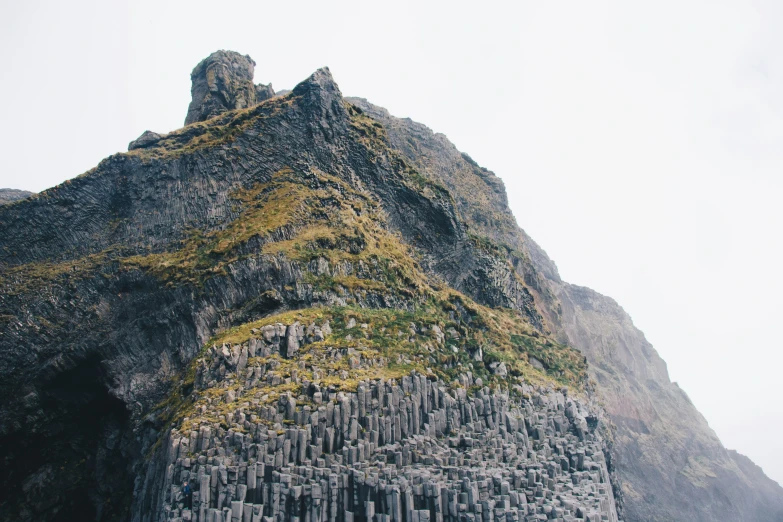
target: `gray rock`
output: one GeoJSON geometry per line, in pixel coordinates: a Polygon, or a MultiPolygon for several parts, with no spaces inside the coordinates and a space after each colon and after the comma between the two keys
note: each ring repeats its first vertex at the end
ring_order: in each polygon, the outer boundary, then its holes
{"type": "MultiPolygon", "coordinates": [[[[514,396],[484,387],[467,397],[465,388],[451,389],[441,380],[432,381],[415,372],[400,383],[379,380],[363,381],[355,393],[340,392],[334,400],[314,411],[306,404],[299,412],[293,395],[281,395],[278,405],[285,428],[262,432],[263,436],[233,432],[223,438],[218,453],[226,456],[217,474],[205,455],[202,444],[195,459],[179,458],[172,465],[173,474],[180,477],[184,470],[203,477],[197,484],[205,490],[203,510],[216,509],[233,521],[261,519],[263,506],[268,506],[269,519],[323,520],[326,512],[331,519],[348,521],[359,515],[379,520],[458,522],[462,520],[507,520],[506,513],[522,518],[538,512],[540,520],[554,519],[573,520],[578,513],[596,520],[618,522],[602,438],[595,430],[584,429],[583,415],[570,422],[561,408],[566,402],[573,412],[592,412],[591,407],[554,390],[522,386],[524,394],[514,396]],[[381,501],[364,501],[352,492],[381,501]],[[387,398],[387,403],[367,399],[375,396],[387,398]]],[[[164,503],[164,511],[185,517],[176,501],[164,503]]],[[[190,452],[188,440],[181,438],[181,447],[190,452]]]]}
{"type": "Polygon", "coordinates": [[[191,90],[192,98],[185,121],[185,125],[206,120],[230,110],[241,109],[251,107],[257,104],[257,91],[253,81],[255,62],[248,56],[231,51],[217,51],[198,64],[191,73],[192,86],[191,90]]]}
{"type": "Polygon", "coordinates": [[[292,357],[298,352],[304,337],[304,328],[298,321],[287,328],[285,336],[286,335],[285,355],[288,359],[292,357]]]}
{"type": "Polygon", "coordinates": [[[16,201],[23,200],[35,194],[28,191],[13,189],[0,189],[0,205],[16,201]]]}
{"type": "Polygon", "coordinates": [[[323,341],[326,338],[321,328],[312,323],[308,327],[306,331],[306,339],[308,343],[317,342],[323,341]]]}
{"type": "Polygon", "coordinates": [[[244,346],[241,350],[239,358],[237,364],[236,371],[239,376],[244,370],[247,366],[249,352],[248,354],[248,347],[244,346]]]}
{"type": "MultiPolygon", "coordinates": [[[[610,461],[636,485],[660,482],[654,487],[633,487],[641,496],[633,502],[664,520],[698,520],[705,492],[719,491],[709,509],[713,520],[773,520],[775,489],[763,490],[762,473],[724,453],[698,430],[696,443],[681,448],[683,456],[706,447],[711,458],[725,454],[725,467],[710,466],[714,478],[686,459],[676,459],[641,440],[667,440],[661,429],[678,426],[686,397],[663,378],[663,367],[627,328],[613,329],[608,321],[627,321],[603,301],[559,288],[554,267],[531,268],[545,258],[513,223],[500,180],[421,125],[357,110],[347,103],[325,68],[298,85],[293,96],[268,100],[260,110],[243,112],[242,126],[231,127],[227,117],[166,134],[166,150],[151,162],[129,153],[113,156],[82,177],[22,203],[0,207],[0,258],[4,279],[0,374],[4,400],[0,411],[10,444],[1,447],[9,520],[49,520],[66,514],[32,509],[51,499],[71,501],[73,475],[98,509],[130,505],[129,519],[154,521],[184,519],[180,485],[187,477],[195,486],[193,520],[232,520],[232,501],[254,506],[253,520],[349,520],[366,512],[371,498],[375,521],[402,522],[429,517],[438,522],[501,520],[574,520],[578,508],[586,517],[617,520],[610,461]],[[285,227],[244,240],[217,271],[199,269],[214,260],[196,247],[197,268],[172,281],[146,266],[113,257],[133,253],[150,262],[177,250],[193,230],[221,234],[240,224],[248,204],[236,191],[268,180],[288,164],[305,187],[331,185],[314,171],[325,168],[340,182],[328,187],[335,199],[349,198],[349,186],[376,202],[387,216],[378,222],[420,251],[426,274],[488,306],[509,306],[546,338],[537,307],[548,307],[556,330],[560,303],[565,333],[588,343],[579,349],[608,351],[622,390],[641,389],[649,401],[630,402],[615,423],[623,436],[605,445],[602,412],[584,399],[494,376],[487,383],[465,372],[453,384],[416,374],[395,381],[375,379],[389,361],[364,359],[371,351],[314,350],[287,360],[289,337],[302,346],[300,336],[279,323],[254,347],[266,360],[241,374],[243,344],[202,351],[202,342],[227,328],[284,311],[324,306],[413,311],[422,300],[394,291],[337,290],[314,284],[316,265],[261,251],[268,242],[287,241],[298,232],[285,227]],[[123,422],[102,416],[100,409],[70,411],[31,398],[76,375],[100,404],[109,399],[123,422]],[[171,376],[185,374],[195,356],[194,412],[177,410],[177,401],[160,402],[171,390],[171,376]],[[17,277],[30,268],[59,266],[69,267],[35,289],[36,278],[17,277]],[[511,246],[500,257],[475,245],[468,231],[511,246]],[[400,166],[398,153],[412,169],[435,181],[423,195],[400,166]],[[62,448],[93,465],[68,467],[65,477],[55,456],[62,448]],[[655,421],[655,411],[636,412],[641,403],[671,409],[664,422],[655,421]],[[309,401],[308,382],[324,379],[321,402],[309,401]],[[362,371],[364,398],[348,392],[358,369],[362,371]],[[663,491],[668,499],[690,494],[696,506],[660,501],[663,491]],[[465,182],[486,201],[479,208],[461,184],[465,182]],[[40,467],[26,465],[32,452],[47,458],[40,467]],[[639,455],[655,455],[661,469],[646,463],[639,455]],[[52,436],[50,427],[61,422],[67,430],[52,436]],[[256,488],[247,476],[256,464],[256,488]],[[289,392],[294,403],[276,400],[289,392]],[[699,492],[692,479],[708,484],[699,492]],[[377,139],[384,145],[366,154],[377,139]],[[682,474],[670,462],[687,465],[682,474]],[[661,397],[651,384],[667,390],[661,397]]],[[[447,348],[424,338],[428,330],[413,326],[411,359],[434,365],[447,348]]],[[[317,267],[319,275],[352,275],[381,280],[371,260],[317,267]]],[[[470,334],[470,313],[456,301],[450,320],[470,334]]],[[[654,519],[637,510],[634,519],[654,519]]]]}
{"type": "Polygon", "coordinates": [[[321,326],[321,330],[325,338],[332,334],[332,329],[329,323],[329,321],[325,321],[323,325],[321,326]]]}
{"type": "Polygon", "coordinates": [[[275,96],[275,92],[271,83],[267,85],[259,84],[255,86],[256,95],[256,99],[257,103],[260,103],[275,96]]]}
{"type": "Polygon", "coordinates": [[[129,151],[152,146],[156,144],[162,139],[161,135],[151,131],[147,130],[140,137],[133,141],[127,146],[129,151]]]}
{"type": "Polygon", "coordinates": [[[445,337],[444,333],[442,331],[438,325],[433,324],[430,328],[431,333],[439,344],[443,344],[445,337]]]}
{"type": "Polygon", "coordinates": [[[531,365],[535,368],[540,370],[544,370],[545,368],[542,362],[540,361],[536,358],[532,356],[528,356],[528,360],[531,365]]]}
{"type": "Polygon", "coordinates": [[[508,372],[507,373],[507,368],[504,362],[497,363],[492,363],[491,367],[493,374],[499,377],[506,377],[508,372]]]}

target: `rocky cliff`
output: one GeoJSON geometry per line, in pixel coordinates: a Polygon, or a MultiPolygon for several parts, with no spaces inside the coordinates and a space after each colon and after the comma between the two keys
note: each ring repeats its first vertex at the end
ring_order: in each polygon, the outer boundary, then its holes
{"type": "Polygon", "coordinates": [[[573,346],[585,354],[589,363],[588,371],[595,381],[598,394],[615,426],[614,460],[617,468],[617,483],[621,484],[624,513],[627,520],[650,521],[783,520],[783,489],[743,456],[724,448],[705,420],[677,385],[670,382],[665,363],[618,304],[594,291],[562,282],[555,265],[538,245],[518,227],[508,207],[503,185],[494,174],[480,167],[467,155],[458,151],[445,137],[410,119],[398,118],[360,98],[349,99],[384,126],[393,146],[427,176],[444,184],[453,193],[461,215],[474,231],[497,242],[536,298],[536,305],[551,330],[560,342],[573,346]]]}
{"type": "MultiPolygon", "coordinates": [[[[553,262],[516,226],[499,179],[420,124],[398,119],[360,99],[345,99],[327,69],[321,69],[284,95],[254,84],[251,58],[220,50],[195,67],[186,127],[163,136],[150,131],[85,174],[18,203],[0,206],[0,391],[1,519],[27,520],[242,521],[316,520],[408,522],[474,520],[656,520],[677,512],[676,520],[718,520],[700,504],[684,509],[675,488],[652,483],[673,468],[638,455],[650,446],[661,459],[674,454],[653,421],[686,414],[684,395],[673,396],[670,408],[645,413],[649,440],[636,440],[641,424],[621,421],[648,407],[639,387],[650,382],[668,383],[664,364],[616,309],[593,306],[559,278],[553,262]],[[623,377],[631,407],[622,409],[602,373],[600,353],[623,377]]],[[[781,493],[749,462],[722,449],[711,432],[702,437],[734,464],[715,482],[706,443],[685,445],[680,454],[694,459],[671,483],[686,481],[721,498],[735,520],[753,520],[756,513],[774,514],[781,493]],[[733,493],[719,489],[736,477],[733,493]]]]}
{"type": "Polygon", "coordinates": [[[608,413],[616,425],[615,460],[622,482],[628,520],[783,520],[783,489],[767,477],[745,457],[724,448],[715,434],[681,389],[669,380],[666,365],[640,331],[633,326],[630,318],[616,302],[589,289],[562,283],[557,293],[563,308],[563,330],[572,345],[586,354],[608,413]]]}
{"type": "Polygon", "coordinates": [[[159,520],[244,521],[293,519],[354,520],[561,519],[618,520],[604,413],[591,395],[583,356],[549,335],[530,288],[494,241],[470,232],[449,189],[422,174],[391,145],[383,125],[343,98],[328,69],[319,70],[286,95],[253,100],[249,58],[220,51],[196,67],[188,127],[165,135],[148,132],[91,171],[18,204],[0,208],[2,295],[0,446],[2,450],[2,517],[23,520],[159,520]]]}

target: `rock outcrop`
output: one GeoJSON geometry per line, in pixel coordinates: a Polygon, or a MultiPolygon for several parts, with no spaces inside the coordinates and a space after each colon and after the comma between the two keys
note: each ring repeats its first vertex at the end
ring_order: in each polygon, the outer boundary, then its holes
{"type": "Polygon", "coordinates": [[[249,108],[275,95],[271,85],[253,85],[255,63],[249,56],[230,51],[217,51],[198,64],[191,74],[192,86],[191,90],[192,98],[185,121],[185,125],[206,120],[231,110],[249,108]]]}
{"type": "Polygon", "coordinates": [[[147,130],[138,138],[130,143],[128,147],[128,151],[144,148],[152,146],[158,142],[162,139],[161,135],[151,131],[147,130]]]}
{"type": "Polygon", "coordinates": [[[255,85],[256,98],[256,102],[259,103],[271,98],[275,96],[275,92],[271,83],[266,85],[260,84],[255,85]]]}
{"type": "Polygon", "coordinates": [[[555,519],[618,520],[604,452],[607,448],[595,428],[595,412],[563,390],[538,389],[522,383],[507,391],[491,390],[467,371],[455,386],[414,372],[397,380],[371,379],[359,381],[354,392],[344,392],[337,385],[324,386],[319,372],[336,359],[349,358],[351,368],[370,371],[389,366],[386,360],[366,357],[366,352],[329,347],[310,351],[312,358],[300,361],[284,380],[285,361],[268,358],[277,353],[291,359],[290,338],[301,338],[302,347],[324,337],[315,333],[326,328],[310,324],[307,336],[297,321],[289,326],[278,323],[255,329],[256,334],[239,346],[212,346],[198,363],[194,387],[218,399],[196,402],[195,416],[179,429],[172,431],[149,467],[145,482],[150,485],[138,502],[158,503],[166,520],[259,520],[265,519],[445,521],[555,519]],[[181,492],[183,483],[195,484],[192,502],[181,492]],[[212,421],[208,415],[217,406],[227,413],[212,421]]]}
{"type": "Polygon", "coordinates": [[[615,301],[587,288],[562,283],[557,293],[563,308],[563,331],[572,345],[587,355],[591,370],[604,399],[607,411],[616,426],[615,461],[622,486],[628,520],[668,521],[739,520],[783,520],[783,490],[759,470],[743,466],[750,459],[725,449],[716,435],[682,390],[669,380],[665,363],[623,310],[615,301]]]}
{"type": "Polygon", "coordinates": [[[561,282],[553,263],[515,224],[500,180],[425,126],[396,118],[360,99],[344,99],[328,68],[321,69],[284,95],[254,84],[251,58],[220,50],[193,69],[193,100],[185,128],[163,135],[148,132],[86,174],[14,205],[0,205],[0,458],[0,518],[26,521],[53,520],[247,522],[287,520],[381,522],[525,521],[711,520],[721,510],[737,520],[774,519],[780,492],[749,461],[724,450],[713,436],[696,437],[675,455],[656,422],[679,435],[693,423],[662,423],[676,414],[691,415],[686,398],[668,383],[665,366],[621,312],[598,296],[561,282]],[[639,451],[661,458],[685,458],[685,469],[648,462],[639,451]],[[676,488],[691,483],[694,505],[683,507],[676,488]],[[722,451],[725,474],[717,476],[708,450],[722,451]],[[661,479],[662,469],[681,474],[662,487],[640,490],[661,479]],[[718,498],[715,509],[703,507],[705,489],[718,498]],[[668,400],[666,408],[647,408],[655,400],[668,400]],[[630,398],[625,409],[614,389],[630,398]],[[724,492],[725,480],[733,481],[734,492],[724,492]]]}
{"type": "MultiPolygon", "coordinates": [[[[344,100],[328,69],[321,69],[286,94],[240,110],[230,110],[166,135],[146,136],[131,151],[105,159],[96,169],[25,202],[0,208],[0,264],[2,271],[0,358],[0,446],[4,463],[1,487],[7,494],[0,516],[22,520],[223,520],[232,508],[232,518],[315,516],[337,519],[417,520],[450,518],[530,520],[545,517],[617,520],[607,428],[600,408],[591,401],[583,356],[546,334],[532,294],[495,246],[469,233],[447,188],[424,177],[389,145],[383,126],[344,100]],[[196,509],[179,505],[181,480],[192,480],[196,509]],[[531,360],[545,361],[547,367],[533,368],[531,360]]],[[[221,86],[251,80],[244,72],[236,78],[224,74],[221,86]]]]}

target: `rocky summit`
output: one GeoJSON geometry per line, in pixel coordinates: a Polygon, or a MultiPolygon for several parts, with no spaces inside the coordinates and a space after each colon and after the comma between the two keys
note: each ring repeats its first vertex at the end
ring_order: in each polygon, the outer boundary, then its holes
{"type": "Polygon", "coordinates": [[[185,125],[206,120],[230,110],[251,107],[273,96],[274,92],[271,85],[253,84],[255,62],[248,56],[244,56],[232,51],[218,51],[199,63],[194,69],[191,75],[192,83],[192,101],[188,109],[185,125]]]}
{"type": "Polygon", "coordinates": [[[165,135],[149,131],[88,172],[51,189],[0,207],[0,455],[0,519],[26,521],[369,522],[546,521],[783,521],[783,490],[745,457],[725,449],[684,394],[669,378],[663,361],[614,300],[562,281],[552,260],[516,225],[501,180],[424,125],[396,117],[362,98],[345,98],[326,67],[287,92],[253,84],[255,61],[232,51],[218,51],[196,66],[185,127],[165,135]]]}

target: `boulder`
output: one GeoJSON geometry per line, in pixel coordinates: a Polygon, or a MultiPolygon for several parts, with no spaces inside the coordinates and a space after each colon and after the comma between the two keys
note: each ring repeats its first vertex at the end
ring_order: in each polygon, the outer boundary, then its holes
{"type": "Polygon", "coordinates": [[[162,137],[161,135],[156,133],[149,130],[146,130],[140,137],[133,141],[129,143],[128,150],[131,151],[137,149],[149,147],[154,145],[158,143],[162,137]]]}
{"type": "Polygon", "coordinates": [[[492,370],[493,374],[499,377],[506,377],[508,372],[507,373],[507,368],[504,362],[497,362],[490,365],[492,370]]]}
{"type": "Polygon", "coordinates": [[[532,356],[528,356],[529,363],[535,368],[540,370],[544,370],[546,368],[545,367],[541,361],[540,361],[536,358],[532,356]]]}
{"type": "Polygon", "coordinates": [[[288,359],[292,357],[298,352],[304,337],[304,328],[298,321],[288,327],[286,333],[285,355],[288,359]]]}

